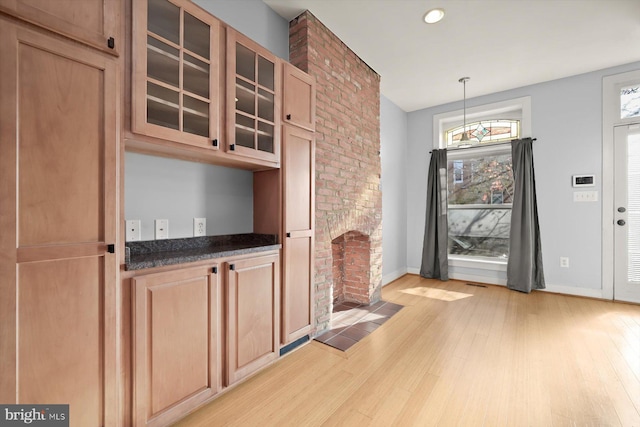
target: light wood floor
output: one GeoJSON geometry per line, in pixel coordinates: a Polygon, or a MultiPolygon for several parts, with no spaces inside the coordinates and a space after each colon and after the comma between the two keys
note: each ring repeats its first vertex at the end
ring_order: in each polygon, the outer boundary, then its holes
{"type": "Polygon", "coordinates": [[[496,286],[474,287],[458,281],[440,282],[408,275],[383,288],[383,299],[404,305],[402,310],[368,337],[344,353],[313,341],[188,417],[178,425],[185,427],[208,426],[430,426],[640,426],[640,306],[538,292],[527,295],[496,286]]]}

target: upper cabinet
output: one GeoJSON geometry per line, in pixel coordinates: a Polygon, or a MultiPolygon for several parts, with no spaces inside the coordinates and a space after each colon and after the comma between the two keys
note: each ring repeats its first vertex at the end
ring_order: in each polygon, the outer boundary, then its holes
{"type": "Polygon", "coordinates": [[[283,105],[282,112],[283,123],[295,125],[304,129],[314,131],[315,129],[315,82],[314,78],[296,67],[288,63],[284,63],[283,68],[283,78],[284,82],[283,93],[283,105]]]}
{"type": "Polygon", "coordinates": [[[219,105],[220,22],[187,0],[140,0],[133,2],[132,111],[132,131],[136,133],[191,145],[218,149],[220,130],[219,105]]]}
{"type": "Polygon", "coordinates": [[[247,37],[229,28],[227,34],[227,143],[226,148],[228,152],[251,158],[279,163],[280,159],[280,135],[281,63],[276,56],[247,37]]]}
{"type": "Polygon", "coordinates": [[[122,1],[118,0],[14,0],[0,0],[0,10],[24,20],[93,47],[106,51],[116,55],[125,43],[120,39],[119,18],[122,1]]]}

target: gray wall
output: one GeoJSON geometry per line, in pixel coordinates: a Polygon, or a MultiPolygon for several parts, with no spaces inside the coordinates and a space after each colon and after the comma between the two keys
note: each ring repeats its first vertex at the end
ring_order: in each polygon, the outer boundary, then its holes
{"type": "Polygon", "coordinates": [[[169,219],[169,238],[193,237],[193,217],[206,217],[207,235],[219,235],[253,232],[253,172],[205,164],[133,153],[127,153],[125,157],[125,219],[141,219],[141,228],[142,240],[154,240],[154,219],[169,219]]]}
{"type": "Polygon", "coordinates": [[[258,43],[279,57],[288,60],[289,56],[289,37],[288,22],[274,11],[261,0],[194,0],[195,3],[219,19],[258,43]]]}
{"type": "Polygon", "coordinates": [[[406,168],[407,114],[384,96],[381,96],[380,108],[381,166],[382,206],[383,228],[383,284],[389,283],[407,272],[407,173],[406,168]]]}
{"type": "MultiPolygon", "coordinates": [[[[142,223],[142,240],[154,239],[154,219],[169,219],[169,238],[188,237],[193,235],[193,217],[207,217],[207,235],[253,232],[252,172],[159,157],[142,155],[126,152],[125,157],[125,219],[140,219],[142,223]]],[[[288,59],[288,22],[277,14],[260,0],[196,0],[197,4],[215,16],[249,37],[281,58],[288,59]]]]}
{"type": "MultiPolygon", "coordinates": [[[[469,107],[531,95],[532,111],[532,136],[538,139],[534,144],[534,158],[545,277],[549,288],[564,289],[577,288],[602,289],[601,269],[602,251],[601,239],[602,202],[580,203],[573,202],[573,190],[570,177],[575,174],[595,174],[596,184],[595,189],[601,196],[602,166],[602,77],[640,68],[640,62],[466,100],[469,107]],[[570,268],[560,268],[558,259],[562,256],[570,258],[570,268]]],[[[419,270],[424,226],[426,179],[432,141],[432,115],[462,108],[462,102],[457,102],[409,113],[407,158],[408,182],[408,219],[407,230],[409,271],[419,270]]],[[[468,269],[460,273],[501,278],[501,274],[496,275],[483,271],[468,269]]]]}

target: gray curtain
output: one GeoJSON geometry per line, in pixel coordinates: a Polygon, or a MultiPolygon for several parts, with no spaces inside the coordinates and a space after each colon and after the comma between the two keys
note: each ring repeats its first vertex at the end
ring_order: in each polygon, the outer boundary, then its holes
{"type": "Polygon", "coordinates": [[[432,150],[428,176],[427,205],[422,260],[420,275],[426,278],[437,278],[441,280],[448,280],[448,248],[447,193],[447,160],[446,149],[432,150]]]}
{"type": "Polygon", "coordinates": [[[511,222],[509,258],[507,268],[507,287],[521,292],[529,293],[533,290],[545,288],[537,207],[532,146],[532,138],[512,141],[512,156],[514,179],[514,191],[511,222]]]}

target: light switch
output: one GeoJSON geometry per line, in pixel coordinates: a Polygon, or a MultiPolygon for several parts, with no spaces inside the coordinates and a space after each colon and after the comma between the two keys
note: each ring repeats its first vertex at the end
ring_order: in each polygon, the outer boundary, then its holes
{"type": "Polygon", "coordinates": [[[576,202],[597,202],[598,200],[598,192],[596,191],[577,191],[573,192],[573,201],[576,202]]]}

